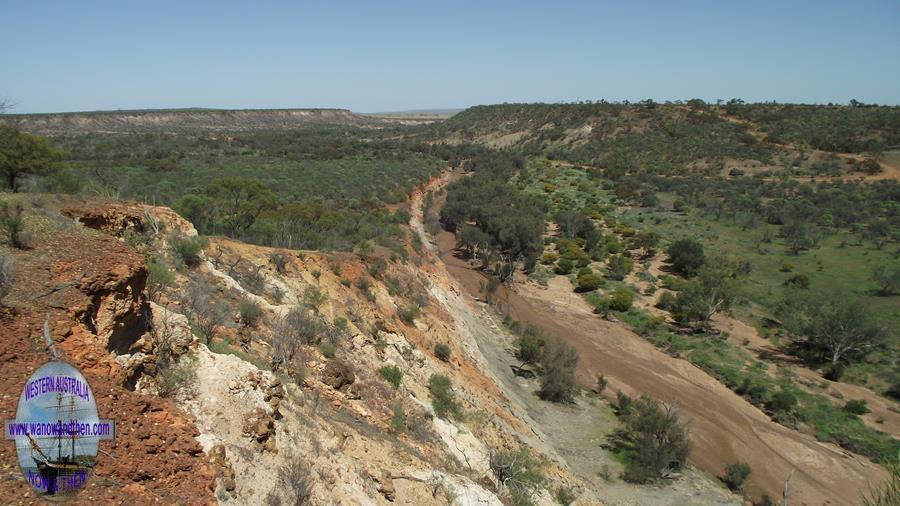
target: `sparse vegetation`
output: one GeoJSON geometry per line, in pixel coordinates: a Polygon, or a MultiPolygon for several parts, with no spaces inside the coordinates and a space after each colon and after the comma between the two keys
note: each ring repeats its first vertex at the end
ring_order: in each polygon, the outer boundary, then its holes
{"type": "Polygon", "coordinates": [[[411,304],[398,309],[397,314],[401,321],[407,324],[413,324],[416,318],[418,318],[421,312],[419,306],[415,304],[411,304]]]}
{"type": "Polygon", "coordinates": [[[184,265],[190,267],[196,267],[200,262],[203,249],[207,242],[201,237],[173,237],[169,239],[172,251],[172,255],[178,265],[184,265]]]}
{"type": "Polygon", "coordinates": [[[497,483],[497,495],[502,498],[508,492],[514,504],[529,504],[533,495],[545,480],[541,470],[542,465],[530,452],[527,448],[522,447],[517,450],[491,451],[489,462],[490,468],[497,483]]]}
{"type": "Polygon", "coordinates": [[[864,415],[870,412],[870,411],[865,400],[853,399],[855,400],[850,400],[845,404],[843,409],[847,412],[856,415],[864,415]]]}
{"type": "Polygon", "coordinates": [[[452,387],[452,381],[445,375],[435,374],[430,377],[428,384],[429,393],[432,399],[432,406],[436,415],[440,418],[451,418],[455,420],[461,421],[463,417],[463,410],[455,396],[452,387]]]}
{"type": "Polygon", "coordinates": [[[634,299],[634,294],[630,290],[623,288],[617,288],[612,293],[609,299],[609,305],[610,309],[618,311],[628,311],[632,306],[634,299]]]}
{"type": "Polygon", "coordinates": [[[20,249],[30,249],[33,238],[32,234],[26,229],[24,217],[24,207],[21,201],[13,203],[6,202],[0,210],[0,222],[6,231],[10,245],[20,249]]]}
{"type": "Polygon", "coordinates": [[[0,305],[3,305],[3,300],[8,295],[12,288],[14,279],[14,264],[11,256],[5,253],[0,253],[0,305]]]}
{"type": "Polygon", "coordinates": [[[548,341],[544,348],[541,360],[542,372],[541,383],[539,394],[542,399],[554,402],[571,402],[577,389],[575,378],[575,372],[579,358],[577,351],[566,343],[556,339],[548,341]]]}
{"type": "Polygon", "coordinates": [[[435,344],[434,350],[435,356],[440,360],[446,362],[450,360],[451,355],[451,351],[450,347],[446,344],[442,343],[435,344]]]}
{"type": "Polygon", "coordinates": [[[246,327],[256,327],[263,315],[262,307],[254,300],[245,297],[239,304],[239,313],[241,321],[246,327]]]}
{"type": "Polygon", "coordinates": [[[750,465],[742,462],[738,462],[736,463],[728,464],[725,469],[725,475],[723,480],[728,488],[733,491],[741,491],[746,480],[750,475],[752,471],[750,465]]]}
{"type": "Polygon", "coordinates": [[[160,259],[155,258],[151,258],[147,263],[148,274],[146,288],[148,297],[153,301],[158,302],[162,292],[174,282],[174,275],[168,267],[165,262],[160,259]]]}
{"type": "Polygon", "coordinates": [[[635,400],[620,397],[618,408],[625,425],[625,432],[619,436],[623,439],[620,443],[629,452],[624,479],[638,483],[645,483],[664,477],[670,471],[680,469],[686,462],[691,450],[691,446],[687,431],[681,421],[675,408],[645,396],[635,400]]]}
{"type": "Polygon", "coordinates": [[[197,375],[197,359],[192,356],[185,355],[160,370],[156,378],[156,383],[157,391],[160,396],[167,397],[175,394],[186,389],[190,389],[195,384],[197,375]]]}
{"type": "Polygon", "coordinates": [[[381,367],[378,371],[382,378],[383,378],[391,385],[394,390],[398,389],[401,383],[403,374],[401,370],[395,365],[391,365],[387,366],[381,367]]]}

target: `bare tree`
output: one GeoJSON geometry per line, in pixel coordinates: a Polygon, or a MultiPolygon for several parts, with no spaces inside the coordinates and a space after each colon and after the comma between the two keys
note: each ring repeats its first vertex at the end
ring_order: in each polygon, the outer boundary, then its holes
{"type": "Polygon", "coordinates": [[[0,98],[0,114],[3,114],[12,109],[15,105],[15,104],[10,101],[10,100],[2,98],[0,98]]]}
{"type": "Polygon", "coordinates": [[[215,301],[209,296],[212,289],[206,282],[194,282],[188,287],[182,300],[185,315],[197,326],[208,345],[216,330],[226,322],[228,315],[228,306],[220,301],[215,301]]]}
{"type": "Polygon", "coordinates": [[[511,450],[496,452],[491,450],[489,458],[489,466],[497,482],[497,496],[502,497],[505,490],[509,489],[510,494],[515,497],[526,498],[530,497],[536,488],[542,484],[544,479],[540,471],[540,462],[533,458],[527,448],[522,448],[516,451],[511,450]]]}
{"type": "Polygon", "coordinates": [[[270,361],[273,371],[277,371],[281,367],[291,361],[301,345],[308,344],[314,344],[320,341],[327,327],[305,307],[293,307],[287,314],[276,318],[272,325],[272,334],[270,338],[270,361]]]}

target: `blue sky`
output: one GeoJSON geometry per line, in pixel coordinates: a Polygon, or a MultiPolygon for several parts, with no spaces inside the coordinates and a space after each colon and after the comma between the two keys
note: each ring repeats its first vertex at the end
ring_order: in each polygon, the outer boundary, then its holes
{"type": "Polygon", "coordinates": [[[749,101],[846,102],[853,97],[864,102],[900,104],[900,1],[793,1],[789,2],[673,1],[435,2],[253,2],[23,1],[0,0],[0,95],[18,104],[12,112],[31,112],[170,107],[343,107],[362,112],[458,107],[499,102],[645,99],[742,98],[749,101]]]}

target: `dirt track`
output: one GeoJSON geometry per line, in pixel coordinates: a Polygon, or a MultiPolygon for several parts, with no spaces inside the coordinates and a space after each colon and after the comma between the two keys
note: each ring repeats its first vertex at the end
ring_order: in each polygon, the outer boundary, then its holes
{"type": "MultiPolygon", "coordinates": [[[[665,354],[620,324],[605,321],[593,314],[589,305],[577,296],[560,299],[538,289],[526,286],[514,291],[503,289],[500,294],[501,304],[518,320],[542,326],[548,334],[565,340],[578,349],[581,359],[578,372],[579,380],[586,386],[592,387],[601,372],[609,379],[608,395],[620,390],[633,394],[644,394],[676,404],[689,422],[694,448],[692,463],[705,470],[721,476],[727,463],[742,461],[749,463],[754,470],[747,488],[755,498],[767,493],[774,498],[780,498],[784,480],[796,469],[790,484],[790,504],[857,504],[869,481],[880,481],[885,474],[876,464],[833,445],[819,442],[812,437],[781,426],[701,370],[687,362],[665,354]]],[[[441,259],[449,271],[471,295],[478,296],[483,275],[454,254],[455,239],[451,233],[441,232],[436,239],[441,259]]]]}

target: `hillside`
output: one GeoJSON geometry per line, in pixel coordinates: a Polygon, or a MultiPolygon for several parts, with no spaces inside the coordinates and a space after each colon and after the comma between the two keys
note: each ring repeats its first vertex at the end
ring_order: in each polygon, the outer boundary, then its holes
{"type": "MultiPolygon", "coordinates": [[[[113,501],[123,486],[149,501],[269,503],[561,504],[730,504],[777,499],[791,476],[791,503],[855,502],[871,482],[881,481],[900,448],[900,356],[897,270],[900,188],[895,177],[893,108],[835,108],[827,122],[801,106],[644,104],[509,105],[474,108],[426,129],[372,128],[362,125],[220,131],[198,129],[189,121],[146,132],[76,132],[39,139],[2,128],[6,141],[29,143],[49,161],[10,179],[0,207],[1,256],[13,262],[13,289],[3,301],[3,327],[14,339],[1,349],[18,375],[3,385],[5,409],[11,409],[16,378],[26,376],[47,353],[29,343],[46,312],[65,356],[122,403],[101,405],[104,414],[129,423],[141,417],[132,399],[183,430],[171,433],[172,452],[161,450],[154,429],[136,424],[131,461],[171,457],[171,462],[129,477],[99,466],[96,498],[113,501]],[[817,337],[850,328],[860,345],[833,349],[817,337]],[[641,444],[658,422],[666,425],[664,445],[641,444]],[[193,490],[178,472],[188,466],[206,479],[193,490]],[[749,466],[736,486],[729,475],[737,463],[749,466]]],[[[10,479],[9,491],[20,494],[26,485],[10,479]]]]}
{"type": "Polygon", "coordinates": [[[631,104],[606,103],[562,104],[509,104],[471,107],[435,127],[437,138],[452,142],[476,142],[499,148],[510,148],[529,156],[541,156],[600,167],[611,173],[642,171],[656,174],[675,175],[692,172],[709,173],[735,167],[757,173],[781,173],[787,168],[795,167],[793,175],[816,174],[834,176],[861,171],[862,156],[883,159],[883,154],[900,148],[900,107],[864,107],[729,103],[715,106],[694,100],[684,103],[659,104],[648,101],[631,104]]]}
{"type": "Polygon", "coordinates": [[[429,123],[435,120],[428,118],[420,119],[414,118],[390,119],[357,114],[345,109],[253,109],[231,110],[203,109],[173,109],[167,110],[103,111],[48,114],[13,114],[0,116],[0,123],[12,125],[24,131],[48,136],[69,135],[84,133],[144,133],[205,131],[210,132],[242,132],[268,130],[285,130],[330,127],[356,127],[377,128],[403,124],[414,124],[429,123]]]}

